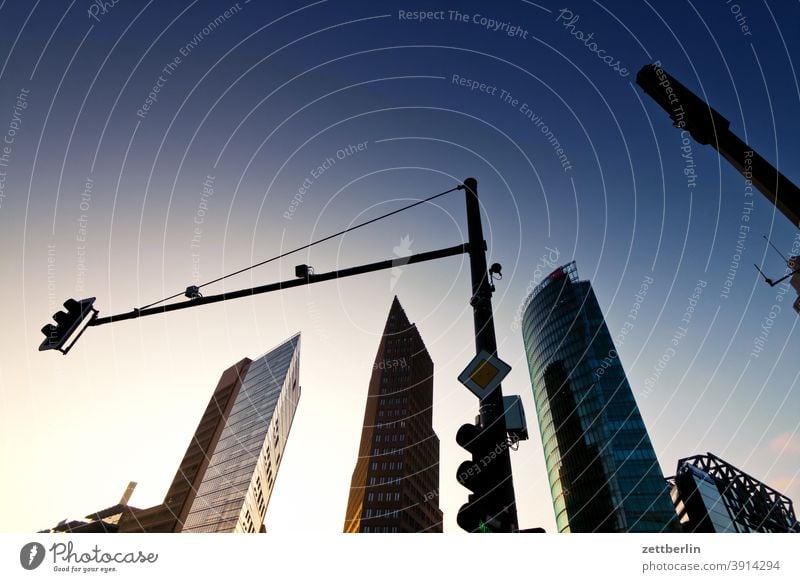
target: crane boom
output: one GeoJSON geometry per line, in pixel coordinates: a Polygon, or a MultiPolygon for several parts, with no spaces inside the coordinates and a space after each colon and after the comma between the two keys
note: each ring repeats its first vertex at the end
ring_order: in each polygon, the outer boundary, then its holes
{"type": "Polygon", "coordinates": [[[636,76],[636,83],[669,114],[675,126],[686,131],[700,144],[712,146],[738,171],[747,179],[787,218],[796,226],[800,228],[800,189],[750,146],[731,131],[729,121],[665,71],[658,63],[643,66],[636,76]]]}

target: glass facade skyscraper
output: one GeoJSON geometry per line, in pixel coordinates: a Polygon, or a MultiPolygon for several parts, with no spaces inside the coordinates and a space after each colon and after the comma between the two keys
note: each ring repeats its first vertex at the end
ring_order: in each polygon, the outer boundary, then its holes
{"type": "MultiPolygon", "coordinates": [[[[265,532],[265,515],[300,396],[299,375],[300,333],[255,360],[244,358],[223,372],[172,481],[162,504],[142,509],[127,505],[128,490],[119,505],[89,516],[91,532],[102,525],[108,531],[147,533],[207,532],[265,532]]],[[[69,524],[72,529],[80,524],[69,524]]]]}
{"type": "Polygon", "coordinates": [[[663,475],[597,300],[589,282],[580,280],[574,261],[557,269],[535,288],[526,300],[522,330],[558,532],[647,532],[678,531],[675,515],[663,475]]]}
{"type": "Polygon", "coordinates": [[[208,453],[209,460],[182,528],[182,532],[265,532],[265,514],[300,395],[298,382],[300,338],[299,333],[269,352],[251,362],[245,372],[217,443],[208,453]]]}

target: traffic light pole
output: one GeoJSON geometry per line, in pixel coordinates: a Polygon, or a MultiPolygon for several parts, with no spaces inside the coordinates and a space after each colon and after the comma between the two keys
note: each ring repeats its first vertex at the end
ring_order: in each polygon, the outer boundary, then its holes
{"type": "MultiPolygon", "coordinates": [[[[483,236],[477,187],[477,181],[473,178],[467,178],[464,182],[468,231],[468,251],[471,271],[472,295],[470,302],[473,308],[476,354],[483,350],[492,355],[497,356],[497,346],[491,300],[493,291],[488,272],[486,256],[487,247],[483,236]]],[[[509,448],[505,422],[502,389],[499,385],[498,388],[483,398],[480,403],[480,423],[487,436],[499,451],[489,462],[493,465],[491,470],[502,476],[502,481],[491,495],[500,502],[500,511],[494,518],[498,525],[495,529],[504,532],[518,531],[518,523],[509,448]]]]}
{"type": "MultiPolygon", "coordinates": [[[[468,242],[451,247],[315,275],[306,265],[297,266],[295,279],[208,296],[200,296],[196,287],[187,289],[189,300],[157,307],[135,308],[129,312],[101,317],[93,306],[95,297],[78,301],[71,299],[64,303],[66,310],[53,315],[56,325],[48,324],[41,331],[46,335],[39,350],[58,350],[66,354],[86,328],[189,308],[249,296],[363,274],[399,266],[434,260],[465,253],[469,255],[472,293],[470,303],[473,307],[476,353],[487,352],[493,359],[498,355],[491,301],[493,292],[492,273],[500,273],[499,265],[493,265],[491,273],[487,268],[486,252],[487,248],[483,235],[476,179],[468,178],[458,189],[465,190],[468,233],[468,242]],[[73,341],[65,348],[65,343],[73,336],[73,341]]],[[[519,532],[513,483],[502,389],[498,382],[496,389],[480,397],[480,423],[461,426],[455,440],[472,454],[472,460],[462,463],[457,476],[459,483],[472,491],[466,504],[459,510],[457,521],[463,529],[473,532],[519,532]]]]}

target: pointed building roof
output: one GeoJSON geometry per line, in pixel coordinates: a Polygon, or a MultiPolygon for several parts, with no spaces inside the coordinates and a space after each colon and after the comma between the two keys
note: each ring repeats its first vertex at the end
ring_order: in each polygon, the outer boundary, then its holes
{"type": "Polygon", "coordinates": [[[383,334],[384,339],[407,332],[410,330],[418,337],[423,349],[428,351],[415,323],[411,323],[397,296],[395,294],[390,308],[383,334]]]}
{"type": "Polygon", "coordinates": [[[390,335],[402,332],[413,326],[409,320],[397,296],[395,295],[390,308],[384,331],[384,335],[390,335]]]}

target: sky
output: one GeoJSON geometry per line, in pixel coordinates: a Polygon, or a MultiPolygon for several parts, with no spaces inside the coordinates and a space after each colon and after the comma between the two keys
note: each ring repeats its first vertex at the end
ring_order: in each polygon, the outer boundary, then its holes
{"type": "MultiPolygon", "coordinates": [[[[587,1],[425,2],[133,2],[0,2],[0,156],[0,300],[5,307],[0,352],[0,531],[36,531],[117,503],[130,480],[138,483],[130,504],[144,508],[161,502],[222,371],[244,357],[255,358],[300,331],[302,395],[266,519],[269,532],[341,532],[373,360],[394,294],[417,325],[435,364],[433,425],[441,441],[440,501],[446,532],[460,532],[454,519],[468,492],[454,478],[467,453],[454,442],[457,428],[477,414],[477,400],[456,378],[474,354],[468,261],[463,256],[88,329],[68,355],[37,351],[42,327],[67,298],[93,297],[102,316],[140,307],[451,188],[469,177],[477,178],[489,261],[504,266],[493,301],[500,357],[512,366],[503,393],[521,395],[532,437],[511,454],[520,526],[554,530],[554,518],[518,318],[526,294],[555,266],[575,260],[581,278],[591,280],[665,475],[673,475],[679,458],[710,451],[792,497],[800,500],[800,373],[795,356],[800,341],[792,287],[764,285],[753,264],[774,278],[786,272],[785,261],[767,245],[766,236],[785,255],[800,254],[800,238],[794,226],[710,147],[684,140],[665,114],[634,82],[637,70],[655,61],[731,121],[731,129],[793,181],[800,182],[800,89],[794,64],[800,61],[800,5],[794,2],[587,1]]],[[[296,264],[311,264],[318,273],[458,244],[467,240],[463,192],[455,192],[370,226],[202,289],[208,294],[293,278],[296,264]]]]}

